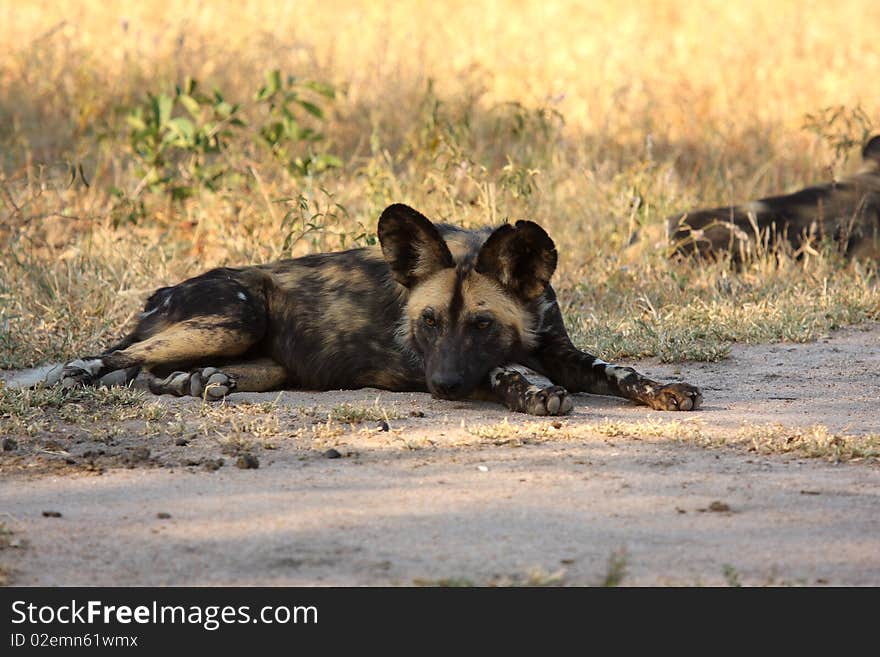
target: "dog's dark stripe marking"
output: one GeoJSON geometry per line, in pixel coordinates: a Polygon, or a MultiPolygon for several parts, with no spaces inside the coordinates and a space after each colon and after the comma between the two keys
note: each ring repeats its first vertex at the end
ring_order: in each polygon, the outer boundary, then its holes
{"type": "Polygon", "coordinates": [[[464,301],[462,287],[466,272],[461,269],[457,269],[449,307],[449,320],[452,325],[457,325],[460,319],[464,305],[464,301]]]}

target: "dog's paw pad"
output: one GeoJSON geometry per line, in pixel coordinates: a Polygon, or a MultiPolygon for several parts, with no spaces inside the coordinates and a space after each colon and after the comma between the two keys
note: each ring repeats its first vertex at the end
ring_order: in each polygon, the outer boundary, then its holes
{"type": "Polygon", "coordinates": [[[236,389],[236,382],[234,378],[215,368],[206,368],[200,372],[200,376],[204,382],[203,387],[203,393],[206,399],[213,401],[220,400],[232,392],[236,389]]]}
{"type": "Polygon", "coordinates": [[[542,416],[547,415],[563,415],[571,411],[573,407],[573,402],[570,395],[567,390],[559,386],[554,386],[528,392],[529,398],[527,404],[527,411],[529,414],[542,416]]]}

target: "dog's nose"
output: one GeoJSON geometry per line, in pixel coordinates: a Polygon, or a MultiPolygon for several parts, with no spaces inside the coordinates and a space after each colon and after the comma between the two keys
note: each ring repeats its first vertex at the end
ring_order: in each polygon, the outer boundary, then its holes
{"type": "Polygon", "coordinates": [[[463,380],[458,376],[442,375],[434,375],[431,379],[431,386],[435,395],[442,398],[453,399],[460,394],[463,388],[463,380]]]}

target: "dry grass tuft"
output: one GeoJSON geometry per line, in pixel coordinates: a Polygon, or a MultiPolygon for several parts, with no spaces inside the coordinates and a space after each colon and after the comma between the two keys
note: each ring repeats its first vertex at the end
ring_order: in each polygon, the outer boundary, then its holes
{"type": "Polygon", "coordinates": [[[58,387],[29,389],[8,389],[0,387],[0,436],[34,436],[57,426],[75,426],[87,432],[109,422],[119,423],[134,420],[143,420],[148,423],[158,421],[165,416],[166,410],[159,402],[151,401],[144,392],[123,387],[105,388],[83,388],[63,390],[58,387]]]}
{"type": "Polygon", "coordinates": [[[468,434],[475,436],[480,444],[505,445],[513,445],[517,446],[531,443],[544,442],[548,440],[569,438],[573,435],[568,429],[566,424],[557,420],[545,421],[536,421],[520,423],[510,423],[506,417],[502,422],[493,424],[464,426],[468,434]]]}
{"type": "Polygon", "coordinates": [[[329,411],[329,419],[338,422],[352,425],[367,422],[378,422],[398,419],[403,416],[395,409],[382,406],[379,406],[378,399],[372,405],[356,404],[352,404],[346,403],[335,406],[329,411]]]}
{"type": "MultiPolygon", "coordinates": [[[[656,418],[634,421],[568,422],[544,421],[511,422],[506,418],[501,423],[467,426],[466,432],[477,439],[476,444],[517,446],[550,441],[588,441],[598,436],[628,440],[653,440],[683,442],[710,448],[730,447],[765,454],[787,454],[807,458],[818,458],[834,462],[869,460],[880,461],[880,435],[835,433],[822,424],[805,427],[786,426],[778,423],[768,424],[745,424],[734,433],[718,428],[708,428],[700,418],[683,420],[656,418]]],[[[473,445],[476,441],[464,440],[458,446],[473,445]]]]}
{"type": "Polygon", "coordinates": [[[823,425],[815,425],[808,427],[787,427],[778,423],[755,425],[751,424],[743,426],[737,433],[733,441],[747,444],[755,451],[762,454],[790,454],[803,457],[818,458],[834,462],[868,459],[880,460],[880,434],[848,435],[844,433],[834,433],[823,425]]]}

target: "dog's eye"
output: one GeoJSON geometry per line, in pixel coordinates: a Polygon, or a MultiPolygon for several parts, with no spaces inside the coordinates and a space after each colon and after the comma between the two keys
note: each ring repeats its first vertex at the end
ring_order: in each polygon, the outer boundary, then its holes
{"type": "Polygon", "coordinates": [[[480,319],[475,323],[476,327],[480,330],[485,330],[489,328],[492,324],[492,320],[488,319],[480,319]]]}
{"type": "Polygon", "coordinates": [[[429,327],[435,327],[437,323],[433,312],[425,311],[422,316],[422,319],[425,325],[429,327]]]}

